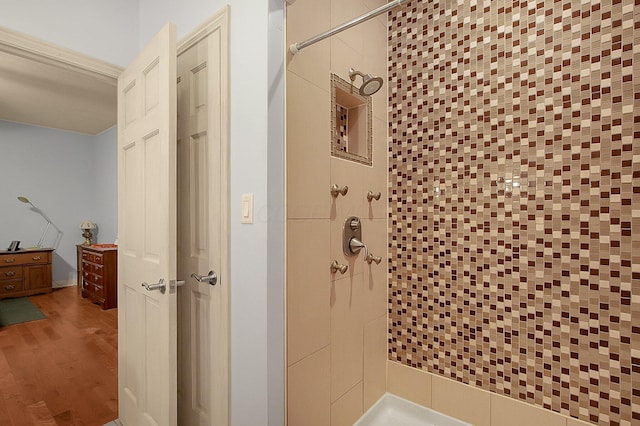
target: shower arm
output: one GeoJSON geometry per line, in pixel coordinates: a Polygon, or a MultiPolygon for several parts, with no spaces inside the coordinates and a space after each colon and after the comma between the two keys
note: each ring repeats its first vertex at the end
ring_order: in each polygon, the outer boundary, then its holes
{"type": "Polygon", "coordinates": [[[394,0],[361,16],[337,26],[323,33],[317,35],[302,42],[290,44],[289,51],[294,55],[303,49],[309,46],[336,34],[368,20],[398,6],[407,1],[408,0],[394,0]]]}
{"type": "Polygon", "coordinates": [[[355,80],[356,76],[359,76],[363,78],[363,81],[365,81],[365,74],[352,68],[349,71],[350,80],[353,81],[355,80]]]}

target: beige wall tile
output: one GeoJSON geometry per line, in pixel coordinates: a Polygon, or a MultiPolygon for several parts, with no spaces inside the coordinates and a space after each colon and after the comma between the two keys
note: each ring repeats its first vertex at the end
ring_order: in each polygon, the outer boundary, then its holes
{"type": "Polygon", "coordinates": [[[331,402],[335,401],[350,389],[363,378],[363,348],[362,295],[362,273],[354,276],[334,281],[332,285],[331,306],[331,402]]]}
{"type": "MultiPolygon", "coordinates": [[[[298,0],[294,4],[286,6],[287,34],[287,47],[292,44],[304,41],[329,29],[331,24],[330,17],[330,0],[298,0]]],[[[329,92],[330,40],[326,39],[300,51],[294,55],[287,53],[287,70],[292,72],[306,79],[325,91],[329,92]]]]}
{"type": "Polygon", "coordinates": [[[368,10],[372,10],[382,6],[383,5],[387,3],[387,0],[364,0],[364,3],[368,10]]]}
{"type": "Polygon", "coordinates": [[[567,418],[567,426],[591,426],[594,424],[572,418],[567,418]]]}
{"type": "Polygon", "coordinates": [[[397,396],[427,407],[432,407],[432,375],[421,370],[413,368],[391,361],[387,361],[387,391],[397,396]]]}
{"type": "Polygon", "coordinates": [[[551,426],[565,426],[567,420],[565,416],[553,412],[549,410],[534,406],[502,395],[491,394],[491,426],[510,426],[517,424],[520,426],[536,426],[540,425],[551,426]]]}
{"type": "Polygon", "coordinates": [[[330,107],[331,103],[329,93],[321,90],[312,84],[292,73],[288,73],[287,88],[287,212],[289,218],[328,218],[331,212],[332,200],[330,192],[330,175],[331,171],[330,156],[331,149],[330,144],[331,135],[330,128],[330,107]]]}
{"type": "MultiPolygon", "coordinates": [[[[338,38],[331,38],[331,72],[337,75],[347,82],[351,82],[349,74],[350,68],[360,71],[364,71],[364,61],[363,52],[354,50],[354,48],[338,38]]],[[[362,82],[361,77],[357,77],[352,83],[358,88],[362,82]]]]}
{"type": "Polygon", "coordinates": [[[373,261],[370,265],[363,260],[362,263],[364,267],[364,283],[363,287],[364,303],[363,315],[365,323],[386,314],[388,310],[388,282],[387,278],[388,272],[387,239],[387,223],[386,219],[376,219],[372,220],[366,219],[362,221],[363,231],[363,239],[371,254],[382,258],[381,262],[377,264],[373,261]]]}
{"type": "Polygon", "coordinates": [[[336,219],[343,222],[348,216],[352,216],[362,217],[363,211],[362,200],[364,196],[363,183],[363,171],[366,166],[352,161],[332,157],[330,160],[330,173],[331,184],[337,184],[342,187],[346,184],[349,188],[348,193],[344,196],[340,195],[333,199],[331,214],[331,219],[336,219]]]}
{"type": "Polygon", "coordinates": [[[287,228],[287,348],[288,365],[292,364],[330,343],[330,295],[331,289],[330,282],[329,223],[328,219],[316,220],[308,220],[289,220],[287,228]]]}
{"type": "MultiPolygon", "coordinates": [[[[331,0],[331,28],[337,26],[360,16],[366,12],[365,6],[362,0],[331,0]]],[[[363,52],[364,32],[362,25],[357,25],[334,36],[334,37],[343,41],[358,52],[363,52]]]]}
{"type": "Polygon", "coordinates": [[[325,347],[288,368],[287,391],[288,395],[287,418],[289,425],[324,426],[330,424],[330,347],[325,347]]]}
{"type": "Polygon", "coordinates": [[[367,410],[384,395],[386,388],[387,341],[387,316],[383,315],[364,325],[364,404],[363,411],[367,410]]]}
{"type": "Polygon", "coordinates": [[[387,30],[385,25],[374,19],[362,24],[365,31],[363,58],[363,65],[365,72],[373,75],[382,77],[383,81],[383,87],[376,93],[372,95],[373,111],[373,116],[386,122],[388,118],[388,89],[387,66],[388,57],[386,49],[379,48],[387,44],[387,30]]]}
{"type": "Polygon", "coordinates": [[[491,425],[491,393],[458,382],[434,375],[432,378],[432,408],[437,411],[455,418],[480,426],[487,426],[491,425]]]}
{"type": "MultiPolygon", "coordinates": [[[[373,10],[387,3],[387,0],[364,0],[365,8],[366,6],[367,11],[373,10]]],[[[378,15],[375,19],[386,27],[387,23],[387,15],[385,12],[384,14],[378,15]]]]}
{"type": "MultiPolygon", "coordinates": [[[[308,354],[330,341],[329,400],[335,402],[316,424],[330,424],[325,415],[330,415],[333,424],[351,424],[363,413],[363,398],[373,404],[386,390],[386,294],[383,290],[385,260],[372,272],[367,272],[367,280],[376,285],[365,296],[364,287],[365,262],[364,253],[351,257],[344,256],[342,245],[342,226],[348,216],[381,219],[363,231],[375,236],[386,217],[386,188],[387,150],[374,140],[374,168],[331,157],[331,127],[330,75],[332,71],[349,82],[349,67],[371,74],[386,72],[386,64],[380,70],[380,58],[386,59],[386,29],[383,17],[373,25],[359,26],[287,57],[287,197],[288,237],[287,305],[288,325],[288,361],[290,369],[306,362],[308,354]],[[365,172],[370,185],[374,184],[383,195],[369,216],[364,185],[365,172]],[[328,271],[329,328],[328,339],[324,326],[325,306],[311,302],[325,298],[325,289],[321,283],[328,271]],[[350,267],[346,274],[331,274],[328,266],[333,258],[350,267]],[[329,190],[332,183],[351,188],[346,197],[331,198],[329,190]],[[303,241],[302,233],[310,231],[297,219],[319,219],[307,240],[303,241]],[[363,323],[365,318],[375,320],[368,325],[365,339],[363,323]],[[327,224],[322,219],[330,219],[325,235],[318,234],[327,224]],[[317,239],[321,244],[306,254],[311,243],[315,246],[317,239]],[[376,56],[371,49],[381,39],[376,56]],[[363,57],[366,48],[370,49],[368,58],[363,57]],[[323,253],[325,243],[328,238],[329,248],[323,253]],[[366,299],[368,308],[366,313],[362,310],[366,299]],[[316,256],[315,260],[309,261],[307,256],[316,256]],[[364,355],[365,340],[368,350],[364,355]],[[380,34],[370,33],[380,29],[380,34]],[[365,362],[367,375],[364,380],[365,362]]],[[[287,8],[287,44],[304,40],[360,15],[382,4],[383,0],[298,0],[287,8]]],[[[292,386],[289,378],[289,425],[307,425],[305,414],[306,394],[299,398],[292,386]]],[[[382,143],[386,144],[386,106],[372,114],[378,117],[373,137],[379,139],[385,133],[382,143]]],[[[376,251],[386,251],[386,244],[380,245],[376,237],[376,251]]],[[[376,96],[386,99],[386,76],[385,86],[376,96]]],[[[356,86],[363,82],[358,77],[356,86]]]]}
{"type": "Polygon", "coordinates": [[[375,118],[373,120],[373,141],[372,145],[373,156],[372,167],[366,167],[363,171],[363,177],[364,185],[363,189],[364,195],[362,199],[363,204],[364,218],[375,218],[386,219],[388,216],[388,189],[387,185],[388,175],[388,134],[387,121],[375,118]],[[379,200],[373,199],[370,203],[365,196],[369,190],[375,193],[380,192],[381,196],[379,200]]]}
{"type": "Polygon", "coordinates": [[[360,382],[331,405],[331,426],[350,426],[362,416],[363,412],[363,408],[362,404],[363,398],[363,386],[362,382],[360,382]]]}
{"type": "MultiPolygon", "coordinates": [[[[351,216],[362,218],[362,205],[361,201],[363,192],[363,184],[362,179],[364,166],[353,162],[336,158],[331,158],[331,182],[342,186],[346,185],[350,188],[345,196],[340,195],[332,199],[331,210],[331,258],[338,260],[339,263],[349,265],[349,270],[346,275],[352,276],[363,273],[364,269],[364,250],[354,256],[348,256],[344,254],[343,247],[343,228],[345,220],[351,216]]],[[[334,275],[333,279],[341,279],[345,277],[338,273],[334,275]]]]}

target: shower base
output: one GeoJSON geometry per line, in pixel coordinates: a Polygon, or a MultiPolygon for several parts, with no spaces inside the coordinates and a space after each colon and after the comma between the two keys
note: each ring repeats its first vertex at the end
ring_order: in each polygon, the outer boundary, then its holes
{"type": "Polygon", "coordinates": [[[391,425],[398,426],[469,426],[469,424],[437,412],[404,399],[398,397],[390,393],[386,393],[353,425],[356,426],[387,426],[391,425]]]}

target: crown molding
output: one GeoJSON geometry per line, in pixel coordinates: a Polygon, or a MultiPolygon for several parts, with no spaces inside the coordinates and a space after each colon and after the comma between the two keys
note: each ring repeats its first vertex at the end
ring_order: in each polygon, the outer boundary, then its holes
{"type": "Polygon", "coordinates": [[[4,52],[27,59],[92,76],[101,80],[110,81],[117,85],[117,79],[123,69],[117,66],[35,38],[0,26],[0,52],[4,52]]]}

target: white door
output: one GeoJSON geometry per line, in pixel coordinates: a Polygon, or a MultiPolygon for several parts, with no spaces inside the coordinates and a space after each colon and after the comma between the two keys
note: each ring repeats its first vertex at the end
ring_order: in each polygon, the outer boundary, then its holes
{"type": "Polygon", "coordinates": [[[228,425],[228,297],[229,283],[227,270],[228,242],[227,220],[228,202],[227,160],[228,156],[227,121],[227,14],[225,9],[202,27],[194,31],[178,49],[177,71],[178,109],[178,275],[185,278],[187,284],[178,291],[178,362],[178,422],[182,425],[228,425]],[[212,271],[216,274],[215,283],[202,279],[212,271]],[[191,274],[199,275],[200,281],[191,274]]]}
{"type": "Polygon", "coordinates": [[[118,78],[118,221],[119,227],[118,346],[119,418],[125,426],[158,425],[175,425],[177,421],[177,363],[176,338],[177,324],[176,293],[170,289],[171,280],[176,280],[176,61],[175,25],[167,24],[118,78]]]}

